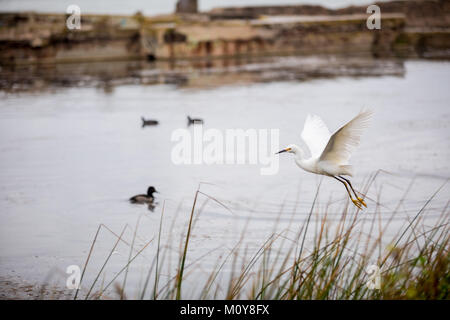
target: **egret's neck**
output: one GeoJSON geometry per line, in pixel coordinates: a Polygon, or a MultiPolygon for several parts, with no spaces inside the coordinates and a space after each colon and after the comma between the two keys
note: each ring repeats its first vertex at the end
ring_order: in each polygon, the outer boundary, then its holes
{"type": "Polygon", "coordinates": [[[298,160],[300,161],[305,159],[305,155],[303,150],[298,146],[296,145],[294,145],[290,148],[292,148],[292,152],[294,153],[296,160],[298,160]]]}
{"type": "Polygon", "coordinates": [[[309,164],[306,158],[305,159],[305,154],[303,150],[303,149],[298,146],[293,146],[292,148],[295,158],[295,162],[296,162],[298,166],[307,171],[310,171],[309,164]]]}

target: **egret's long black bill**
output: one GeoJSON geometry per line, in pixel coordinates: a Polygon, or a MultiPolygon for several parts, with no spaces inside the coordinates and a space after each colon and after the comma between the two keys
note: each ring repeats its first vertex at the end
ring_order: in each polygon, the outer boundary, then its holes
{"type": "Polygon", "coordinates": [[[276,153],[277,154],[283,153],[288,151],[284,149],[276,153]]]}

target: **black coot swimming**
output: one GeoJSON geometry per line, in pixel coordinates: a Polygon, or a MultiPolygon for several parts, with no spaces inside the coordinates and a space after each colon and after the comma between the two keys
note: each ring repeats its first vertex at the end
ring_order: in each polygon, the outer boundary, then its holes
{"type": "Polygon", "coordinates": [[[197,118],[192,118],[189,116],[187,116],[188,126],[189,126],[193,124],[202,124],[204,123],[203,119],[197,118]]]}
{"type": "Polygon", "coordinates": [[[157,125],[160,123],[156,120],[146,119],[143,117],[141,117],[142,123],[142,127],[148,126],[152,126],[157,125]]]}

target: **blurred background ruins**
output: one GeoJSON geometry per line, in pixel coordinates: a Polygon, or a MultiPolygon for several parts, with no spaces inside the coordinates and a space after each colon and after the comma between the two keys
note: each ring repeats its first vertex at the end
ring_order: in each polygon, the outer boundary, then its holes
{"type": "MultiPolygon", "coordinates": [[[[1,67],[0,88],[8,91],[43,87],[50,83],[57,86],[121,83],[163,83],[188,84],[192,74],[189,70],[215,70],[218,75],[212,80],[209,76],[207,83],[236,81],[236,69],[226,67],[245,65],[245,60],[284,55],[332,55],[410,58],[448,58],[450,54],[450,1],[440,0],[423,1],[419,0],[382,2],[377,3],[381,10],[381,30],[369,30],[366,25],[368,3],[361,1],[318,1],[316,5],[267,5],[270,1],[256,1],[264,6],[245,6],[245,1],[236,7],[210,8],[234,2],[184,0],[172,1],[78,1],[81,12],[81,29],[70,30],[65,26],[69,15],[65,11],[70,3],[66,1],[2,1],[0,9],[0,60],[1,67]],[[55,65],[60,62],[88,62],[122,61],[111,68],[111,64],[77,65],[55,65]]],[[[302,72],[267,72],[261,77],[262,70],[245,70],[238,68],[240,76],[253,81],[316,76],[328,76],[338,73],[364,74],[381,72],[367,66],[351,65],[351,70],[337,67],[328,65],[307,65],[302,72]]],[[[296,66],[288,65],[280,68],[293,70],[296,66]]]]}

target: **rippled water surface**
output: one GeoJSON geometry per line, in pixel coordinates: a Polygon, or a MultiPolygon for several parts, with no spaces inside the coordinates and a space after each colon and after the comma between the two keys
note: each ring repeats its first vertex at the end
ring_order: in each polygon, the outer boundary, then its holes
{"type": "MultiPolygon", "coordinates": [[[[177,254],[198,184],[202,182],[201,190],[216,200],[200,195],[198,207],[202,211],[194,227],[189,264],[203,256],[197,271],[210,270],[238,241],[245,225],[245,245],[252,249],[261,245],[274,228],[287,229],[295,234],[310,209],[320,178],[301,171],[289,155],[281,154],[278,174],[262,176],[258,165],[174,165],[171,160],[173,130],[187,127],[186,115],[201,117],[205,120],[204,128],[280,129],[280,148],[290,143],[299,143],[301,130],[307,113],[315,113],[322,117],[332,132],[367,106],[375,112],[372,122],[352,160],[356,168],[353,184],[358,188],[366,182],[370,174],[382,169],[393,174],[382,173],[368,192],[369,199],[381,198],[380,214],[390,214],[414,177],[415,182],[402,209],[392,226],[392,233],[398,232],[405,222],[405,216],[412,217],[450,174],[450,93],[449,89],[450,62],[408,61],[392,68],[398,71],[385,74],[349,74],[328,78],[294,77],[279,79],[270,76],[268,81],[228,81],[224,84],[207,86],[213,72],[190,72],[188,84],[170,83],[144,84],[140,81],[121,82],[106,89],[102,86],[56,86],[39,90],[2,93],[0,110],[0,276],[20,276],[30,281],[41,282],[50,276],[56,279],[55,270],[62,272],[71,264],[82,266],[98,226],[102,222],[118,235],[124,225],[129,224],[123,238],[130,244],[136,223],[140,219],[136,247],[157,236],[162,205],[165,199],[163,242],[177,254]],[[134,194],[143,193],[150,184],[159,190],[157,207],[152,213],[144,207],[129,204],[127,199],[134,194]],[[141,128],[140,116],[159,120],[159,126],[141,128]]],[[[336,219],[347,202],[344,187],[332,179],[323,178],[317,207],[323,209],[329,204],[329,220],[336,219]]],[[[100,234],[88,279],[94,275],[114,244],[115,237],[105,231],[100,234]]],[[[154,248],[150,246],[145,255],[136,260],[129,283],[137,286],[143,282],[154,248]]],[[[104,276],[109,279],[121,268],[129,253],[128,245],[120,243],[104,276]]],[[[449,195],[447,186],[433,201],[433,209],[444,209],[449,195]]],[[[375,205],[370,199],[364,215],[373,216],[375,205]]],[[[266,75],[277,71],[273,64],[266,75]]]]}

